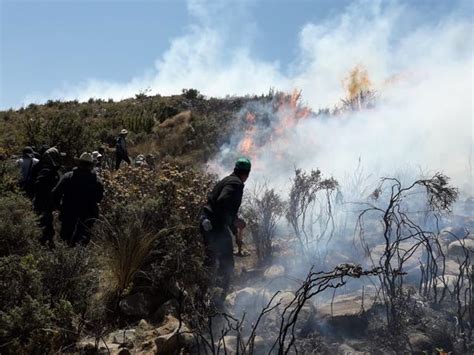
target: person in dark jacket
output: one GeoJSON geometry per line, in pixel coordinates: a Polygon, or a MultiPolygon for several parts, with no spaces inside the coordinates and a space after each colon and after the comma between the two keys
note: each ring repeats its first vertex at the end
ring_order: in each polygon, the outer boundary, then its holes
{"type": "Polygon", "coordinates": [[[122,161],[123,161],[127,162],[130,166],[131,162],[128,153],[127,147],[126,136],[128,135],[128,131],[126,129],[122,129],[119,136],[116,141],[116,160],[115,169],[118,170],[122,161]]]}
{"type": "Polygon", "coordinates": [[[22,157],[16,161],[16,162],[20,169],[21,176],[19,182],[20,187],[30,199],[34,197],[34,172],[35,166],[38,165],[39,160],[35,157],[35,153],[32,147],[28,146],[23,149],[22,153],[22,157]]]}
{"type": "Polygon", "coordinates": [[[60,237],[71,246],[74,246],[78,243],[85,245],[89,243],[90,239],[90,231],[99,214],[98,204],[103,198],[104,189],[101,181],[93,171],[94,161],[91,153],[84,153],[80,156],[78,167],[69,172],[64,175],[53,191],[53,196],[55,204],[59,206],[61,226],[60,237]]]}
{"type": "Polygon", "coordinates": [[[243,221],[238,218],[238,213],[242,200],[244,184],[248,177],[251,169],[251,164],[249,160],[245,158],[239,158],[235,165],[234,172],[220,181],[208,195],[208,203],[203,207],[200,220],[206,251],[206,257],[205,266],[209,268],[212,273],[217,270],[217,286],[222,287],[224,296],[227,293],[234,267],[233,248],[233,231],[236,227],[240,228],[243,221]]]}
{"type": "Polygon", "coordinates": [[[34,194],[33,203],[34,209],[39,216],[39,224],[42,231],[41,244],[48,244],[50,248],[54,247],[53,209],[52,192],[53,189],[59,181],[60,155],[59,150],[53,147],[45,151],[38,165],[40,168],[36,175],[34,185],[34,194]]]}

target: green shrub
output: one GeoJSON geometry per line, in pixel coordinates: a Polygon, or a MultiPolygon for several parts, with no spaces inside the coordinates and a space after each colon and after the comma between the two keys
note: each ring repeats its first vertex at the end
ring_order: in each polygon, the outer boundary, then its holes
{"type": "Polygon", "coordinates": [[[14,254],[23,255],[28,252],[34,247],[38,247],[38,243],[40,231],[37,225],[37,218],[32,209],[30,201],[25,197],[13,193],[9,193],[0,197],[0,256],[5,256],[14,254]]]}

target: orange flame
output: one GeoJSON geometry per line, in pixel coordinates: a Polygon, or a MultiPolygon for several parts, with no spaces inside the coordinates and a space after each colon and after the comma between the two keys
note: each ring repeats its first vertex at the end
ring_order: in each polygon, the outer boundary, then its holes
{"type": "Polygon", "coordinates": [[[362,91],[369,91],[372,85],[367,70],[361,65],[356,65],[350,72],[348,77],[343,80],[343,85],[346,89],[348,93],[348,99],[354,99],[362,91]]]}

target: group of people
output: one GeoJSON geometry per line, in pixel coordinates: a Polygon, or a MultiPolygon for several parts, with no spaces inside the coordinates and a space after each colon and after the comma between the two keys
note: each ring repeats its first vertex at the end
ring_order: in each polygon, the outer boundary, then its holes
{"type": "MultiPolygon", "coordinates": [[[[39,222],[42,232],[41,242],[54,247],[54,226],[53,211],[58,208],[61,225],[60,237],[71,246],[78,244],[87,244],[90,240],[92,227],[99,214],[98,205],[103,198],[104,190],[103,185],[95,172],[100,165],[102,156],[101,152],[84,153],[80,156],[74,169],[60,176],[61,155],[57,148],[44,147],[37,153],[30,147],[25,147],[21,158],[17,161],[21,172],[20,185],[33,202],[34,209],[39,217],[39,222]]],[[[216,284],[222,288],[224,294],[227,292],[234,267],[234,257],[233,240],[234,236],[240,253],[242,253],[242,230],[246,227],[245,222],[237,216],[242,200],[244,185],[250,174],[251,162],[245,158],[241,158],[236,161],[233,173],[218,182],[208,196],[206,205],[202,208],[200,216],[200,229],[202,233],[206,254],[205,264],[216,277],[216,284]]],[[[128,155],[126,139],[128,131],[122,130],[116,141],[116,160],[115,169],[119,168],[122,161],[131,163],[128,155]]]]}
{"type": "Polygon", "coordinates": [[[39,224],[42,233],[41,242],[52,248],[54,244],[54,224],[53,211],[59,209],[59,219],[61,223],[60,237],[71,246],[78,244],[87,244],[90,240],[90,230],[99,214],[98,205],[103,197],[104,191],[103,184],[97,176],[94,169],[97,163],[92,153],[83,153],[79,158],[75,167],[61,176],[60,172],[61,164],[61,154],[56,147],[45,148],[36,153],[31,147],[24,147],[22,156],[17,162],[21,173],[20,186],[28,197],[32,198],[34,210],[39,215],[39,224]]]}

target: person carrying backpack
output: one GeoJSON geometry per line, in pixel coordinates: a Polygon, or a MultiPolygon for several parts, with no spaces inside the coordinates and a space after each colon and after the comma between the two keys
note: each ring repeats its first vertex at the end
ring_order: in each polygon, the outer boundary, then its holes
{"type": "Polygon", "coordinates": [[[245,158],[239,158],[235,164],[233,173],[221,180],[208,195],[208,200],[206,205],[202,208],[200,220],[200,225],[201,231],[204,237],[204,244],[206,253],[205,266],[218,276],[216,281],[216,285],[222,288],[224,297],[228,291],[234,267],[233,246],[233,230],[244,227],[245,222],[238,217],[238,213],[242,200],[244,185],[250,173],[251,168],[251,164],[249,160],[245,158]]]}
{"type": "Polygon", "coordinates": [[[122,161],[123,161],[127,162],[130,166],[131,162],[128,153],[127,147],[126,136],[128,135],[128,131],[126,129],[122,129],[119,136],[116,140],[116,160],[115,169],[118,170],[122,161]]]}
{"type": "Polygon", "coordinates": [[[52,192],[53,189],[59,181],[60,155],[58,149],[53,147],[46,150],[42,156],[40,162],[37,166],[40,167],[34,182],[34,196],[33,203],[34,209],[39,216],[39,224],[42,231],[41,244],[48,244],[50,248],[54,247],[53,209],[52,192]]]}
{"type": "Polygon", "coordinates": [[[88,153],[84,153],[80,156],[78,166],[71,171],[65,174],[53,190],[53,198],[55,205],[59,207],[59,218],[61,222],[61,230],[60,235],[63,240],[67,242],[70,246],[74,246],[78,243],[85,245],[89,243],[91,235],[91,229],[99,215],[99,210],[98,205],[103,198],[104,188],[102,183],[93,170],[94,162],[92,154],[88,153]]]}
{"type": "Polygon", "coordinates": [[[39,161],[38,159],[34,158],[34,150],[29,145],[23,149],[22,153],[22,157],[16,161],[16,162],[20,169],[20,175],[19,186],[25,193],[29,198],[33,198],[34,194],[34,183],[33,170],[35,166],[39,161]]]}

